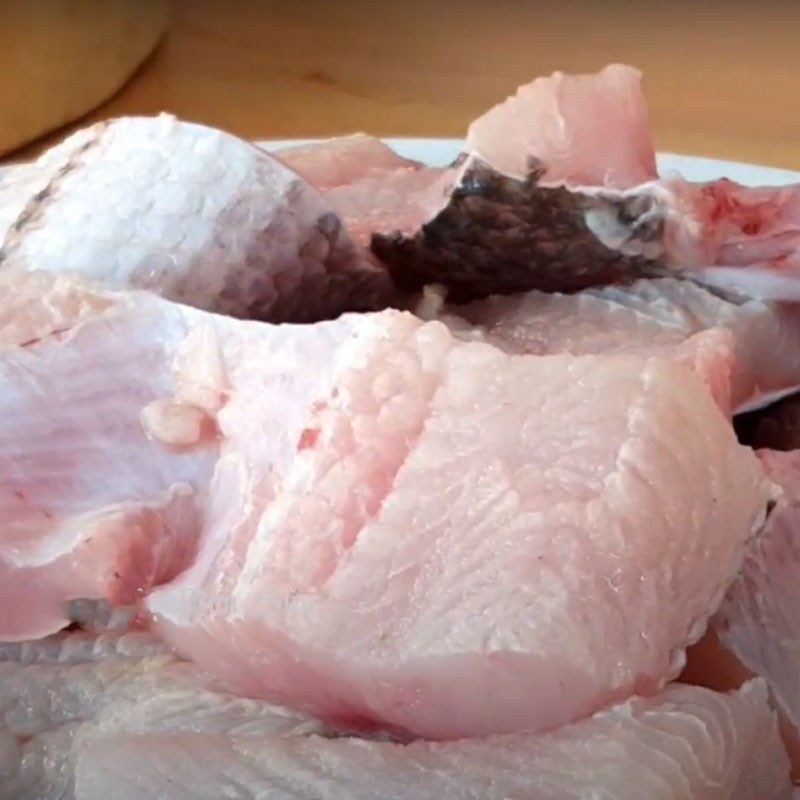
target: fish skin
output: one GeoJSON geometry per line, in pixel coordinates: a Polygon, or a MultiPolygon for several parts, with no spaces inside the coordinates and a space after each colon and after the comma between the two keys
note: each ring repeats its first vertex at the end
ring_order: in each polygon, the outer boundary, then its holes
{"type": "Polygon", "coordinates": [[[79,273],[109,288],[144,288],[184,303],[230,315],[280,321],[306,321],[335,316],[346,310],[364,310],[385,304],[389,296],[387,278],[352,241],[337,216],[315,189],[263,150],[223,132],[163,115],[153,118],[135,117],[104,121],[72,135],[33,164],[18,167],[0,182],[0,267],[79,273]]]}
{"type": "Polygon", "coordinates": [[[0,661],[0,798],[11,800],[65,800],[82,796],[75,788],[75,750],[85,731],[124,732],[137,735],[178,737],[193,732],[205,735],[287,736],[329,733],[321,724],[292,712],[228,693],[195,666],[163,652],[157,656],[143,641],[131,643],[129,634],[124,648],[121,637],[116,657],[108,657],[108,641],[86,648],[87,641],[65,642],[62,651],[89,656],[87,661],[47,660],[54,650],[46,647],[46,659],[28,663],[0,661]]]}
{"type": "MultiPolygon", "coordinates": [[[[172,363],[189,331],[186,309],[143,295],[116,298],[89,310],[70,301],[68,313],[57,312],[58,330],[23,347],[10,348],[0,353],[0,453],[0,519],[4,528],[0,546],[0,639],[24,640],[53,633],[71,621],[66,614],[66,601],[85,598],[129,604],[153,583],[170,579],[191,558],[200,507],[198,494],[209,480],[215,457],[214,444],[185,452],[171,451],[147,436],[140,423],[140,410],[150,399],[172,392],[172,363]]],[[[40,306],[56,308],[49,294],[40,295],[40,306]]]]}
{"type": "MultiPolygon", "coordinates": [[[[386,336],[400,352],[366,344],[357,372],[331,373],[330,385],[316,388],[325,406],[300,424],[302,449],[284,471],[280,496],[260,509],[250,493],[264,467],[230,460],[211,494],[220,507],[203,534],[209,549],[176,580],[152,593],[146,602],[160,635],[176,649],[243,691],[311,712],[331,723],[443,739],[555,728],[637,691],[653,692],[680,672],[683,648],[700,637],[723,592],[740,567],[745,545],[760,526],[773,490],[752,453],[740,445],[697,374],[672,360],[637,356],[513,356],[484,343],[457,341],[440,323],[419,324],[419,330],[386,336]],[[647,611],[665,593],[687,599],[687,605],[669,604],[670,619],[647,611]],[[251,520],[229,512],[238,506],[255,509],[251,520]],[[588,556],[587,530],[600,536],[588,556]],[[599,576],[614,574],[618,592],[599,576]],[[611,664],[608,641],[620,641],[611,664]],[[647,632],[631,642],[625,630],[647,632]],[[607,405],[586,402],[587,397],[607,399],[607,405]],[[648,528],[647,544],[634,533],[648,528]],[[496,574],[510,576],[499,587],[496,574]],[[618,572],[621,562],[634,572],[618,572]]],[[[222,434],[243,416],[228,406],[222,434]]]]}
{"type": "Polygon", "coordinates": [[[791,796],[786,757],[781,748],[774,715],[767,706],[764,685],[756,681],[727,696],[694,687],[674,685],[652,699],[637,698],[550,734],[509,736],[447,743],[416,742],[408,745],[345,738],[329,739],[313,735],[245,734],[168,730],[133,733],[106,721],[32,738],[27,744],[27,783],[52,786],[53,763],[62,765],[56,776],[69,785],[63,794],[40,793],[36,800],[106,800],[111,794],[119,800],[159,797],[165,800],[216,800],[221,796],[245,800],[308,800],[345,796],[354,800],[427,800],[434,797],[443,800],[576,800],[590,797],[631,800],[788,800],[791,796]],[[49,761],[38,754],[49,749],[49,761]]]}
{"type": "Polygon", "coordinates": [[[405,291],[420,291],[427,283],[443,284],[456,302],[532,290],[566,292],[674,273],[741,297],[797,302],[800,295],[800,186],[748,187],[726,179],[697,184],[675,176],[658,177],[646,105],[640,87],[640,72],[624,65],[612,65],[591,76],[555,74],[521,87],[514,96],[485,113],[470,126],[464,153],[457,167],[445,171],[436,195],[420,191],[415,216],[408,198],[394,231],[376,225],[371,242],[374,253],[386,263],[397,285],[405,291]]]}

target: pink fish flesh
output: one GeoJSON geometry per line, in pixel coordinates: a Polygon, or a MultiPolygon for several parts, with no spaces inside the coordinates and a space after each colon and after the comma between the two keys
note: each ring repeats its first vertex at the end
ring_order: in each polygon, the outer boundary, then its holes
{"type": "Polygon", "coordinates": [[[795,728],[800,728],[800,680],[797,667],[797,652],[800,647],[800,625],[797,614],[800,603],[800,461],[800,451],[783,452],[761,451],[760,456],[769,476],[782,488],[783,494],[771,515],[764,531],[749,551],[741,573],[726,595],[717,618],[717,629],[721,640],[750,671],[765,678],[783,711],[795,728]]]}
{"type": "Polygon", "coordinates": [[[165,640],[240,691],[306,710],[335,725],[374,728],[445,739],[550,728],[577,719],[635,691],[653,692],[681,670],[684,646],[700,636],[724,589],[737,572],[748,540],[761,523],[771,491],[753,454],[741,447],[697,374],[671,359],[630,355],[537,357],[507,354],[485,343],[460,341],[439,324],[385,312],[364,329],[355,348],[340,348],[333,340],[316,351],[315,384],[296,400],[297,418],[287,430],[286,458],[277,469],[269,450],[242,455],[236,427],[254,407],[229,403],[217,417],[223,442],[197,560],[184,574],[151,594],[147,603],[165,640]],[[631,641],[629,629],[644,633],[631,641]]]}
{"type": "Polygon", "coordinates": [[[777,394],[800,387],[800,311],[793,304],[775,304],[752,300],[728,301],[692,282],[671,278],[638,281],[629,286],[605,287],[571,294],[531,292],[521,295],[494,297],[461,306],[446,306],[444,319],[454,329],[483,335],[487,340],[511,352],[545,355],[565,352],[577,355],[597,353],[678,353],[696,334],[711,330],[728,331],[732,334],[733,350],[731,363],[731,408],[737,412],[765,403],[777,394]]]}

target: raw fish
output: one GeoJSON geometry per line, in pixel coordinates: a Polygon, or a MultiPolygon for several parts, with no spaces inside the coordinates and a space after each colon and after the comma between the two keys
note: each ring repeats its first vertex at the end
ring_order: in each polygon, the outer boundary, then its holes
{"type": "Polygon", "coordinates": [[[271,156],[252,145],[220,131],[162,116],[151,118],[124,118],[101,122],[76,133],[40,157],[36,164],[19,166],[0,182],[0,267],[80,273],[109,288],[144,288],[181,302],[230,315],[273,320],[313,320],[386,304],[388,287],[385,276],[352,241],[338,217],[316,190],[271,156]]]}
{"type": "MultiPolygon", "coordinates": [[[[754,454],[736,444],[733,431],[704,386],[704,378],[671,359],[632,355],[535,357],[504,353],[489,344],[454,339],[441,324],[386,313],[360,337],[358,350],[318,351],[313,389],[296,395],[292,426],[261,426],[287,435],[286,457],[277,469],[270,449],[242,451],[237,428],[251,418],[253,406],[230,403],[216,416],[223,442],[198,559],[181,576],[151,594],[147,602],[159,633],[174,647],[241,691],[314,713],[331,724],[445,739],[554,728],[637,692],[653,693],[681,670],[685,646],[698,638],[740,565],[748,540],[761,525],[772,491],[754,454]]],[[[272,381],[269,363],[258,380],[272,381]]]]}
{"type": "Polygon", "coordinates": [[[314,187],[326,194],[335,188],[352,184],[366,178],[398,170],[416,171],[424,167],[420,163],[400,156],[380,139],[362,133],[325,140],[319,142],[290,146],[273,151],[273,155],[300,175],[314,187]]]}
{"type": "MultiPolygon", "coordinates": [[[[74,600],[106,600],[124,606],[140,600],[152,586],[168,581],[191,563],[207,513],[205,493],[215,473],[218,483],[232,470],[248,469],[251,461],[269,465],[270,474],[260,475],[258,511],[279,491],[283,472],[296,455],[309,411],[308,393],[315,399],[341,361],[355,370],[361,349],[387,338],[386,352],[393,353],[393,339],[422,324],[409,314],[345,315],[341,320],[310,326],[276,326],[218,316],[167,301],[148,293],[94,293],[100,304],[78,302],[54,277],[55,295],[45,292],[19,308],[49,322],[51,334],[0,352],[0,613],[0,640],[24,640],[55,632],[73,620],[84,621],[86,606],[74,600]],[[217,412],[222,420],[236,418],[235,426],[218,427],[217,412]]],[[[10,341],[29,335],[10,325],[10,341]]],[[[232,506],[234,516],[245,510],[232,506]]]]}
{"type": "Polygon", "coordinates": [[[629,286],[600,288],[569,295],[535,292],[512,296],[499,296],[461,306],[449,306],[438,312],[453,329],[482,335],[485,339],[510,352],[538,354],[571,353],[577,355],[597,353],[622,353],[667,354],[684,349],[695,334],[716,329],[730,331],[733,337],[731,401],[735,412],[768,402],[776,393],[790,391],[800,386],[800,309],[790,304],[773,304],[756,301],[728,301],[692,282],[673,278],[638,281],[629,286]]]}
{"type": "MultiPolygon", "coordinates": [[[[749,550],[740,575],[726,594],[715,621],[715,626],[721,641],[749,671],[764,678],[794,730],[790,732],[791,739],[798,740],[797,730],[800,726],[800,618],[797,613],[800,608],[800,451],[778,452],[764,450],[759,453],[769,476],[781,487],[784,493],[768,520],[765,530],[749,550]]],[[[796,766],[800,775],[800,757],[796,766]]]]}
{"type": "MultiPolygon", "coordinates": [[[[519,735],[446,743],[417,742],[409,744],[290,734],[280,731],[252,734],[175,729],[130,732],[119,717],[31,738],[5,759],[7,774],[21,763],[15,789],[35,787],[37,800],[140,800],[145,796],[176,800],[215,800],[219,798],[293,800],[345,797],[349,800],[508,800],[582,800],[591,797],[632,800],[791,800],[787,763],[761,682],[750,683],[736,693],[724,695],[693,687],[669,686],[662,695],[648,699],[636,698],[596,716],[545,735],[519,735]]],[[[7,791],[0,797],[19,798],[7,791]]]]}
{"type": "Polygon", "coordinates": [[[561,73],[536,80],[471,124],[463,159],[446,176],[435,199],[426,191],[420,194],[417,217],[406,211],[392,232],[376,227],[372,248],[388,266],[397,284],[405,290],[416,290],[431,282],[445,285],[454,301],[466,301],[494,294],[531,290],[571,292],[589,287],[679,272],[744,297],[797,301],[800,294],[800,187],[745,187],[724,179],[707,184],[692,183],[674,175],[658,179],[639,71],[615,64],[593,75],[566,76],[561,73]]]}

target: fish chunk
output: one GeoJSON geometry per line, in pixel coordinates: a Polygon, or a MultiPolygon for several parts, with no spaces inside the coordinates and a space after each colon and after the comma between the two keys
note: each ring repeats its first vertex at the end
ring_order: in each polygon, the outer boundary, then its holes
{"type": "MultiPolygon", "coordinates": [[[[204,495],[221,456],[216,414],[224,404],[260,410],[243,412],[237,458],[248,459],[250,450],[270,454],[278,471],[281,460],[295,452],[300,431],[295,418],[304,410],[301,395],[325,375],[325,367],[298,374],[296,363],[314,364],[369,329],[388,337],[394,329],[380,317],[352,316],[317,326],[273,326],[212,315],[147,294],[105,293],[99,307],[71,302],[59,308],[60,293],[39,295],[38,305],[54,311],[55,331],[23,346],[0,351],[0,524],[0,640],[33,638],[55,632],[71,621],[67,601],[90,599],[125,605],[140,599],[152,585],[167,581],[191,562],[205,509],[204,495]],[[265,436],[263,431],[283,429],[284,435],[265,436]],[[270,364],[263,381],[257,377],[270,364]]],[[[26,338],[17,329],[10,338],[26,338]]]]}
{"type": "MultiPolygon", "coordinates": [[[[782,452],[760,451],[759,455],[769,475],[784,491],[771,515],[764,531],[749,550],[740,575],[726,594],[715,621],[715,626],[721,641],[749,671],[765,678],[778,704],[794,730],[788,731],[791,737],[798,741],[797,730],[800,726],[800,663],[797,658],[800,645],[800,624],[797,613],[800,608],[800,457],[800,451],[782,452]]],[[[800,773],[800,758],[796,767],[800,773]]]]}
{"type": "Polygon", "coordinates": [[[307,144],[290,146],[271,152],[282,162],[299,174],[313,186],[325,194],[338,187],[349,185],[373,175],[380,175],[400,169],[419,170],[424,166],[419,162],[401,157],[390,147],[375,137],[360,133],[307,144]]]}
{"type": "Polygon", "coordinates": [[[188,731],[130,732],[106,722],[82,726],[70,736],[33,738],[22,748],[27,760],[22,776],[31,786],[51,786],[68,774],[68,790],[60,795],[46,790],[35,796],[40,800],[96,800],[159,797],[169,800],[214,800],[218,798],[294,800],[345,796],[354,800],[439,799],[450,800],[504,800],[515,797],[537,800],[570,800],[592,796],[631,800],[786,800],[792,797],[787,765],[763,684],[756,681],[729,695],[674,684],[654,699],[638,698],[547,735],[519,735],[446,743],[417,742],[406,745],[346,738],[328,739],[312,735],[251,735],[188,731]],[[51,779],[54,761],[63,765],[55,780],[51,779]]]}
{"type": "Polygon", "coordinates": [[[155,118],[123,118],[102,122],[77,132],[32,164],[18,167],[0,182],[0,267],[80,273],[110,288],[144,288],[184,303],[230,315],[280,321],[313,320],[384,305],[389,287],[385,276],[351,240],[340,219],[315,189],[271,156],[252,145],[220,131],[161,115],[155,118]]]}
{"type": "Polygon", "coordinates": [[[435,203],[428,194],[420,196],[416,226],[410,213],[404,214],[394,232],[376,229],[371,248],[388,266],[397,285],[410,292],[434,282],[447,287],[453,300],[463,302],[488,296],[532,290],[565,292],[679,272],[738,295],[766,300],[798,301],[800,292],[800,187],[748,187],[726,180],[695,184],[676,176],[658,177],[639,71],[614,64],[593,75],[568,76],[561,73],[536,80],[471,124],[462,161],[450,170],[435,203]]]}
{"type": "Polygon", "coordinates": [[[731,397],[732,409],[737,412],[769,402],[776,394],[794,390],[800,385],[800,311],[792,304],[772,304],[754,300],[728,301],[692,282],[671,278],[638,281],[629,286],[597,288],[570,295],[531,292],[523,295],[499,296],[461,306],[449,306],[440,312],[447,323],[456,330],[479,333],[489,341],[510,352],[540,354],[638,353],[666,354],[684,349],[695,334],[716,329],[731,331],[733,344],[731,397]]]}
{"type": "Polygon", "coordinates": [[[158,631],[168,643],[241,691],[311,712],[334,725],[443,739],[555,728],[636,692],[654,692],[681,670],[684,647],[698,638],[742,561],[744,547],[762,522],[772,491],[754,454],[739,445],[698,374],[673,360],[637,355],[537,357],[507,354],[486,343],[460,341],[438,322],[412,324],[401,316],[402,332],[369,342],[355,361],[341,360],[307,399],[292,461],[283,463],[279,494],[253,492],[275,467],[226,452],[246,411],[230,405],[217,418],[225,442],[198,557],[191,567],[146,600],[158,631]]]}
{"type": "Polygon", "coordinates": [[[652,180],[657,176],[655,156],[646,103],[641,88],[641,72],[625,65],[612,64],[595,74],[569,75],[559,72],[520,87],[515,94],[471,123],[466,138],[466,151],[477,155],[500,174],[523,180],[531,173],[542,169],[541,178],[547,182],[581,186],[601,186],[624,189],[652,180]]]}
{"type": "Polygon", "coordinates": [[[401,157],[380,140],[361,134],[282,149],[274,154],[321,191],[343,221],[354,240],[365,248],[369,247],[372,235],[376,233],[388,234],[398,230],[413,231],[439,208],[451,191],[456,172],[446,168],[429,167],[401,157]]]}

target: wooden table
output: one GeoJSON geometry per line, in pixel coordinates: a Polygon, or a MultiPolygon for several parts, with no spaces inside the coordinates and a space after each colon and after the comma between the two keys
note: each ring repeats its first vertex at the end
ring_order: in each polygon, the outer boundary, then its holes
{"type": "MultiPolygon", "coordinates": [[[[658,148],[800,168],[800,1],[784,0],[741,3],[628,0],[269,0],[175,0],[170,35],[134,78],[117,96],[89,116],[92,120],[120,114],[150,114],[165,110],[254,138],[327,135],[362,129],[376,134],[459,136],[471,118],[530,78],[556,69],[586,72],[611,61],[625,61],[643,68],[658,148]]],[[[21,152],[30,156],[42,148],[39,142],[21,152]]]]}

